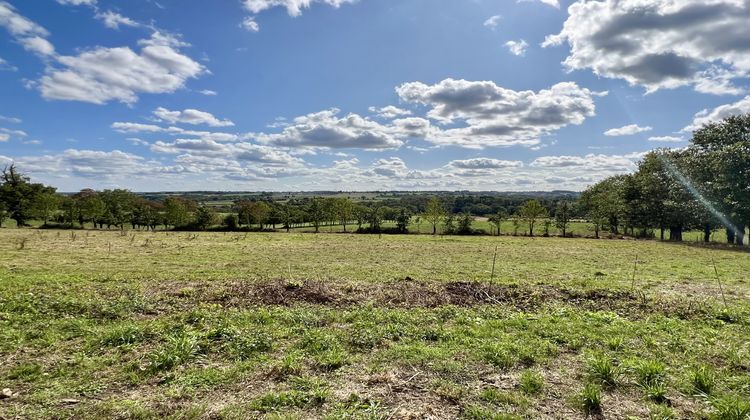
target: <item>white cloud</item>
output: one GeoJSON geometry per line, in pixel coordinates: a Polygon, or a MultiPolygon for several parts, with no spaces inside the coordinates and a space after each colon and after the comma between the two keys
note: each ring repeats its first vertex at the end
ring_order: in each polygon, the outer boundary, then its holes
{"type": "Polygon", "coordinates": [[[41,56],[49,56],[54,55],[55,49],[53,45],[48,41],[44,38],[37,36],[29,37],[23,38],[19,41],[25,49],[41,56]]]}
{"type": "Polygon", "coordinates": [[[622,127],[610,129],[604,132],[604,135],[609,136],[626,136],[633,135],[644,132],[651,131],[653,128],[649,126],[642,127],[636,124],[631,124],[622,127]]]}
{"type": "Polygon", "coordinates": [[[411,115],[411,111],[403,109],[393,106],[380,107],[382,108],[374,107],[369,107],[369,112],[373,113],[377,116],[384,119],[393,119],[399,117],[411,115]]]}
{"type": "Polygon", "coordinates": [[[710,123],[720,121],[730,116],[740,115],[750,113],[750,96],[746,96],[746,97],[734,103],[722,105],[711,110],[704,109],[704,110],[696,114],[691,124],[684,128],[683,131],[688,132],[696,131],[704,125],[710,123]]]}
{"type": "Polygon", "coordinates": [[[0,26],[4,26],[17,42],[18,42],[26,49],[39,55],[46,56],[54,54],[54,47],[45,38],[49,36],[49,32],[41,26],[19,14],[12,5],[4,1],[0,1],[0,26]]]}
{"type": "Polygon", "coordinates": [[[25,131],[21,130],[13,130],[5,128],[0,128],[0,132],[13,136],[18,137],[27,137],[28,135],[25,131]]]}
{"type": "Polygon", "coordinates": [[[644,86],[649,92],[691,85],[700,92],[721,94],[730,93],[737,94],[742,90],[731,85],[733,79],[747,77],[750,73],[750,0],[605,0],[601,1],[579,1],[569,6],[569,16],[561,32],[547,37],[544,46],[557,45],[567,42],[572,50],[563,64],[570,70],[591,69],[596,75],[626,80],[629,84],[644,86]]]}
{"type": "Polygon", "coordinates": [[[242,22],[240,25],[242,28],[250,32],[259,32],[260,28],[259,24],[257,23],[253,17],[246,17],[242,22]]]}
{"type": "Polygon", "coordinates": [[[0,121],[3,121],[11,123],[18,124],[22,122],[23,121],[19,118],[0,115],[0,121]]]}
{"type": "Polygon", "coordinates": [[[187,45],[173,36],[155,32],[150,39],[140,41],[142,48],[139,54],[126,47],[109,48],[99,47],[85,51],[75,56],[59,56],[58,61],[64,68],[48,68],[38,86],[44,98],[48,99],[81,101],[100,104],[115,100],[129,104],[135,103],[140,93],[171,93],[183,87],[188,79],[197,77],[207,71],[204,67],[189,57],[180,53],[179,48],[187,45]]]}
{"type": "Polygon", "coordinates": [[[516,41],[510,40],[503,45],[514,55],[519,56],[524,56],[528,48],[528,44],[525,40],[521,39],[522,40],[516,41]]]}
{"type": "Polygon", "coordinates": [[[172,111],[162,107],[160,107],[153,111],[153,113],[159,120],[174,124],[179,123],[197,125],[203,124],[213,127],[225,127],[234,126],[233,122],[229,120],[220,120],[210,113],[194,109],[186,109],[182,111],[172,111]]]}
{"type": "Polygon", "coordinates": [[[292,124],[285,127],[281,133],[272,134],[260,133],[249,133],[248,138],[254,138],[263,143],[287,147],[319,148],[328,149],[345,149],[349,148],[368,149],[384,149],[397,148],[403,145],[403,139],[389,127],[366,119],[356,114],[349,114],[343,117],[338,118],[339,110],[335,108],[295,118],[292,124]]]}
{"type": "Polygon", "coordinates": [[[166,129],[157,125],[125,122],[114,122],[111,127],[115,130],[119,132],[126,133],[131,133],[150,132],[154,133],[167,131],[166,129]]]}
{"type": "Polygon", "coordinates": [[[9,134],[4,133],[0,133],[0,142],[7,142],[10,138],[9,134]]]}
{"type": "Polygon", "coordinates": [[[199,93],[205,96],[216,96],[219,94],[215,91],[206,89],[204,90],[200,90],[199,93]]]}
{"type": "Polygon", "coordinates": [[[82,5],[93,6],[97,4],[97,0],[56,0],[59,4],[66,5],[80,6],[82,5]]]}
{"type": "Polygon", "coordinates": [[[22,157],[15,159],[16,164],[29,174],[36,174],[55,177],[66,177],[71,176],[94,180],[109,179],[119,180],[124,177],[141,178],[149,178],[156,174],[170,172],[171,169],[160,164],[130,153],[115,150],[110,152],[87,150],[69,149],[54,155],[49,155],[22,157]]]}
{"type": "Polygon", "coordinates": [[[0,71],[18,71],[17,67],[14,66],[9,63],[4,59],[0,57],[0,71]]]}
{"type": "Polygon", "coordinates": [[[483,24],[484,26],[492,29],[496,29],[502,19],[502,15],[494,15],[487,19],[483,24]]]}
{"type": "Polygon", "coordinates": [[[533,2],[538,1],[542,3],[559,9],[560,5],[558,0],[517,0],[517,3],[528,2],[533,2]]]}
{"type": "Polygon", "coordinates": [[[239,140],[239,135],[231,133],[188,130],[181,128],[172,126],[168,127],[164,127],[156,125],[127,122],[115,122],[110,126],[116,131],[122,133],[166,133],[173,136],[196,137],[196,138],[224,142],[235,141],[239,140]]]}
{"type": "Polygon", "coordinates": [[[450,161],[449,166],[461,169],[494,169],[517,168],[524,166],[522,161],[511,161],[488,158],[474,158],[472,159],[450,161]]]}
{"type": "Polygon", "coordinates": [[[685,141],[683,137],[675,136],[653,136],[648,138],[648,140],[652,142],[657,142],[672,143],[685,141]]]}
{"type": "Polygon", "coordinates": [[[428,117],[443,124],[465,123],[465,127],[442,129],[432,128],[425,139],[439,145],[455,145],[473,148],[520,145],[532,146],[538,144],[541,137],[568,125],[580,125],[588,118],[595,115],[594,97],[603,94],[590,91],[571,82],[557,84],[548,89],[537,91],[515,91],[501,87],[490,81],[472,81],[447,79],[435,85],[429,85],[419,82],[406,83],[396,89],[399,96],[403,101],[430,106],[428,117]]]}
{"type": "Polygon", "coordinates": [[[547,156],[538,158],[531,162],[530,166],[536,168],[561,169],[571,169],[602,170],[610,172],[619,172],[623,173],[634,169],[637,161],[641,156],[640,154],[622,155],[611,155],[590,154],[583,156],[547,156]]]}
{"type": "Polygon", "coordinates": [[[106,27],[113,29],[119,29],[121,25],[124,26],[137,27],[141,26],[139,23],[127,17],[115,12],[111,11],[107,11],[102,13],[96,13],[95,17],[103,22],[106,27]]]}
{"type": "Polygon", "coordinates": [[[323,3],[337,8],[344,4],[349,4],[354,3],[358,0],[243,0],[245,8],[252,13],[256,14],[268,9],[275,7],[284,7],[290,16],[297,16],[301,15],[302,10],[310,7],[314,3],[323,3]]]}

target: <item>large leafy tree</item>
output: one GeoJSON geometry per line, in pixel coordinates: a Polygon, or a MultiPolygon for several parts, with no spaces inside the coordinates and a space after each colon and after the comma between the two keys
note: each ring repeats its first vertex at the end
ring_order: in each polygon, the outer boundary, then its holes
{"type": "Polygon", "coordinates": [[[707,186],[705,193],[711,204],[717,208],[728,221],[727,226],[729,237],[734,237],[738,244],[743,244],[745,227],[750,224],[750,114],[728,117],[720,122],[710,123],[697,130],[693,136],[691,148],[694,154],[694,159],[702,161],[704,165],[695,165],[694,168],[702,170],[699,175],[703,184],[707,186]]]}
{"type": "MultiPolygon", "coordinates": [[[[27,222],[35,216],[39,216],[39,203],[41,200],[52,201],[42,197],[48,197],[55,194],[55,188],[36,183],[32,183],[29,178],[23,175],[17,171],[14,165],[11,165],[3,169],[0,181],[0,200],[5,208],[9,218],[16,221],[17,226],[28,226],[27,222]]],[[[51,206],[46,207],[51,213],[51,206]]],[[[45,216],[49,217],[49,213],[45,216]]]]}
{"type": "Polygon", "coordinates": [[[623,189],[625,181],[625,176],[613,176],[602,181],[590,187],[582,193],[579,202],[580,207],[594,226],[596,236],[598,239],[600,230],[607,225],[611,233],[618,234],[621,220],[625,211],[625,202],[623,193],[623,189]]]}

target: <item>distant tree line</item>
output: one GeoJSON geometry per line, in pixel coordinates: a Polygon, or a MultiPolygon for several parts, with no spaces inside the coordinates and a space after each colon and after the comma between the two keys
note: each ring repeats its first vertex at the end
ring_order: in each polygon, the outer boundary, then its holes
{"type": "Polygon", "coordinates": [[[215,193],[205,192],[183,196],[172,194],[160,198],[139,195],[123,189],[96,191],[88,188],[71,195],[58,194],[53,187],[32,182],[12,165],[4,169],[0,181],[0,227],[9,218],[22,228],[35,219],[46,226],[70,228],[94,227],[111,229],[234,230],[290,230],[303,227],[319,232],[324,227],[341,226],[344,232],[375,233],[408,233],[410,225],[427,226],[430,233],[465,235],[486,233],[500,235],[502,223],[511,222],[514,235],[549,235],[553,226],[563,236],[569,236],[571,223],[578,220],[587,220],[597,238],[603,233],[647,238],[652,236],[681,242],[685,231],[701,230],[705,241],[710,241],[713,232],[725,228],[729,243],[744,244],[745,230],[750,223],[750,114],[709,124],[696,131],[688,148],[676,150],[659,149],[646,154],[640,162],[636,173],[610,177],[592,186],[580,194],[562,192],[541,194],[440,193],[428,194],[391,193],[375,197],[362,195],[357,200],[346,197],[289,194],[280,198],[268,193],[259,194],[250,199],[238,195],[230,204],[217,202],[215,193]],[[476,216],[484,217],[490,227],[490,232],[473,228],[476,216]],[[211,196],[211,205],[191,198],[211,196]]]}

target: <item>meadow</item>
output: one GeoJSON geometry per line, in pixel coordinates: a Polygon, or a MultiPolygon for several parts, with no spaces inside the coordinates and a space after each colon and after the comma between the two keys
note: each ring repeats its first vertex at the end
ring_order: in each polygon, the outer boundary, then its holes
{"type": "Polygon", "coordinates": [[[694,418],[745,419],[750,413],[750,253],[731,247],[693,243],[672,244],[655,241],[497,236],[368,235],[291,233],[218,233],[16,229],[0,229],[0,398],[0,418],[373,418],[456,418],[479,419],[542,418],[694,418]]]}

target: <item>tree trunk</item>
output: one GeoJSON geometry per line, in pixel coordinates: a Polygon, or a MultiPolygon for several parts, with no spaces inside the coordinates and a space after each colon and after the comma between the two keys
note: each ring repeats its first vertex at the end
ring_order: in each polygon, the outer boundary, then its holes
{"type": "Polygon", "coordinates": [[[728,227],[726,230],[727,241],[729,244],[733,244],[735,241],[735,232],[733,228],[728,227]]]}
{"type": "Polygon", "coordinates": [[[704,226],[704,242],[706,243],[710,242],[711,232],[711,225],[707,223],[704,226]]]}
{"type": "Polygon", "coordinates": [[[660,227],[660,240],[663,241],[664,241],[665,237],[665,229],[662,225],[662,227],[660,227]]]}
{"type": "Polygon", "coordinates": [[[436,224],[433,224],[433,235],[436,235],[436,224]]]}
{"type": "Polygon", "coordinates": [[[745,232],[745,226],[743,225],[739,225],[737,229],[736,238],[736,244],[740,246],[744,246],[745,232]]]}
{"type": "Polygon", "coordinates": [[[681,226],[672,226],[674,227],[670,227],[670,241],[675,242],[680,242],[683,240],[682,236],[683,230],[681,226]]]}

